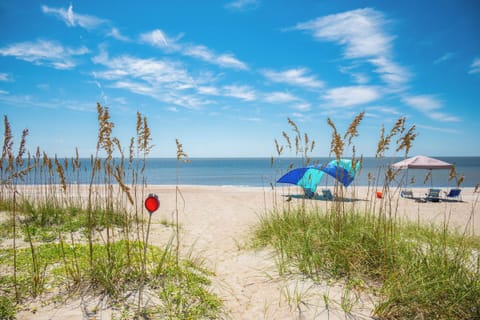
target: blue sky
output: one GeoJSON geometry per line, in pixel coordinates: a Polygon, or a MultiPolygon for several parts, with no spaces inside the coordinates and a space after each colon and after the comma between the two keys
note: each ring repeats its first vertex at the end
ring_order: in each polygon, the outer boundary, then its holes
{"type": "Polygon", "coordinates": [[[358,154],[374,155],[382,123],[389,129],[398,117],[406,116],[408,125],[416,124],[419,134],[410,153],[434,156],[451,155],[480,156],[479,128],[480,110],[480,2],[474,1],[312,1],[223,0],[212,1],[0,1],[0,110],[11,122],[17,145],[23,128],[29,128],[28,149],[33,153],[37,146],[51,155],[74,156],[76,146],[83,157],[94,153],[97,133],[96,102],[108,106],[115,126],[113,133],[126,147],[134,134],[137,110],[148,118],[154,145],[151,156],[174,157],[176,152],[175,139],[179,137],[186,153],[193,157],[257,157],[275,155],[274,138],[282,141],[282,131],[292,132],[286,118],[290,118],[316,142],[315,156],[328,156],[331,131],[326,121],[329,116],[342,133],[356,114],[366,111],[355,142],[358,154]]]}

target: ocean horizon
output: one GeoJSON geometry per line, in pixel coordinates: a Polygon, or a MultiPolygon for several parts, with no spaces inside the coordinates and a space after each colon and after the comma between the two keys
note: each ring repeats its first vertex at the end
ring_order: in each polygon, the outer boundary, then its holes
{"type": "MultiPolygon", "coordinates": [[[[191,158],[188,163],[177,162],[176,158],[147,158],[144,176],[148,185],[187,185],[271,187],[273,185],[282,186],[275,182],[291,168],[303,167],[302,158],[274,158],[273,164],[271,158],[191,158]]],[[[450,170],[432,170],[431,178],[425,181],[426,176],[429,170],[410,170],[401,170],[397,178],[389,185],[393,187],[405,184],[408,178],[408,187],[456,187],[455,179],[449,181],[450,170]]],[[[384,185],[385,171],[389,165],[403,159],[400,158],[388,158],[378,159],[374,157],[364,157],[362,167],[352,184],[357,186],[384,185]],[[369,175],[375,178],[369,180],[369,175]]],[[[457,177],[464,176],[464,180],[460,187],[474,187],[480,183],[480,157],[453,157],[436,157],[435,158],[454,164],[456,168],[457,177]]],[[[67,167],[65,175],[69,184],[89,183],[91,169],[90,158],[80,159],[81,171],[76,173],[71,172],[71,165],[67,167]]],[[[44,183],[58,183],[60,179],[56,176],[41,180],[33,175],[38,174],[33,171],[22,180],[17,183],[37,184],[44,183]]],[[[310,164],[325,164],[333,159],[328,157],[312,158],[310,164]]],[[[334,178],[325,175],[321,182],[320,186],[331,186],[335,184],[334,178]]],[[[128,172],[123,179],[127,183],[132,183],[128,172]]],[[[114,159],[115,163],[119,163],[119,159],[114,159]]]]}

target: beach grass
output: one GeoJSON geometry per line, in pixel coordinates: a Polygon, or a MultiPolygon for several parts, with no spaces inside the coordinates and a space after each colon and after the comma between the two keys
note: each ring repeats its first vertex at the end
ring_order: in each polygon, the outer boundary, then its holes
{"type": "Polygon", "coordinates": [[[280,271],[284,273],[297,270],[315,280],[320,281],[326,278],[343,279],[359,279],[369,287],[360,288],[379,297],[374,313],[382,319],[411,319],[419,316],[428,319],[472,319],[480,315],[480,267],[478,255],[480,247],[480,239],[459,234],[433,226],[424,226],[407,222],[385,220],[381,222],[373,215],[362,213],[350,212],[341,217],[341,229],[336,231],[334,227],[339,221],[331,213],[319,211],[304,212],[299,207],[297,210],[275,211],[263,216],[258,227],[255,231],[255,245],[260,246],[272,246],[275,250],[280,271]],[[396,232],[385,237],[384,226],[394,227],[396,232]]]}
{"type": "MultiPolygon", "coordinates": [[[[368,173],[374,183],[368,187],[367,199],[375,195],[373,190],[382,190],[384,196],[378,201],[368,201],[363,209],[345,205],[344,196],[348,191],[337,182],[333,188],[336,196],[326,208],[306,206],[306,199],[295,205],[278,207],[262,216],[254,230],[253,244],[258,247],[274,247],[279,273],[301,273],[316,281],[335,279],[344,282],[347,295],[353,290],[369,294],[374,302],[373,315],[381,319],[480,319],[480,238],[449,229],[447,220],[442,226],[428,226],[398,219],[398,203],[394,202],[391,196],[392,183],[399,174],[386,163],[376,173],[368,173]]],[[[417,134],[414,125],[407,130],[405,118],[399,118],[389,132],[382,127],[377,147],[376,157],[383,160],[387,150],[392,148],[406,157],[417,134]]],[[[342,158],[348,147],[353,161],[363,161],[355,158],[356,151],[352,141],[358,134],[357,129],[363,117],[361,112],[352,122],[343,136],[337,129],[334,123],[329,118],[327,122],[332,129],[331,154],[337,159],[342,158]]],[[[301,154],[298,150],[308,150],[307,145],[297,147],[297,154],[304,157],[304,164],[309,164],[308,153],[301,154]]],[[[297,141],[302,141],[298,126],[289,120],[297,141]]],[[[339,302],[345,314],[350,314],[352,305],[339,302]]],[[[281,156],[284,148],[275,140],[277,155],[281,156]]],[[[286,133],[282,133],[289,148],[291,140],[286,133]]]]}
{"type": "MultiPolygon", "coordinates": [[[[87,291],[107,298],[112,310],[117,310],[116,316],[127,319],[144,319],[165,318],[176,319],[217,318],[221,312],[222,302],[210,289],[210,278],[214,275],[197,260],[189,256],[179,258],[180,246],[178,208],[175,221],[169,226],[165,226],[165,231],[171,233],[170,240],[162,248],[148,244],[151,218],[153,213],[146,214],[143,204],[146,194],[147,179],[144,174],[148,155],[152,147],[148,119],[137,112],[136,132],[138,136],[132,138],[128,148],[124,148],[113,134],[115,125],[110,118],[109,109],[97,103],[98,136],[95,154],[91,156],[89,168],[82,167],[77,148],[72,159],[60,159],[56,156],[50,157],[38,148],[33,156],[25,148],[28,130],[23,130],[18,152],[14,152],[14,139],[7,116],[4,117],[4,141],[0,162],[0,209],[2,213],[0,240],[5,241],[7,249],[0,249],[0,319],[14,318],[17,310],[40,296],[53,302],[65,296],[81,296],[87,291]],[[88,185],[80,185],[80,181],[89,181],[88,185]]],[[[180,145],[177,155],[179,161],[187,158],[180,145]]],[[[176,193],[182,195],[177,184],[176,193]]]]}

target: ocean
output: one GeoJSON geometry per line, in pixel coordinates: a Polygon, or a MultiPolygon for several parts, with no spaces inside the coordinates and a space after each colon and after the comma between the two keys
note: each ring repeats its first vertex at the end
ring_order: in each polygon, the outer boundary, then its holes
{"type": "MultiPolygon", "coordinates": [[[[144,174],[147,184],[169,185],[176,184],[178,179],[178,184],[201,185],[238,186],[271,187],[283,174],[287,172],[290,166],[297,167],[302,166],[302,160],[295,158],[276,158],[272,166],[271,158],[194,158],[188,163],[178,163],[178,176],[177,175],[177,159],[155,158],[148,158],[144,174]]],[[[461,187],[473,187],[480,182],[480,157],[436,157],[450,163],[455,164],[457,175],[465,177],[461,187]]],[[[368,174],[376,178],[377,182],[370,180],[371,183],[383,184],[385,169],[388,165],[402,159],[378,159],[371,157],[363,158],[363,165],[361,170],[357,175],[352,185],[365,186],[369,184],[368,174]]],[[[415,187],[452,187],[456,185],[456,180],[449,181],[449,170],[432,170],[431,180],[424,182],[428,170],[408,170],[408,183],[413,182],[408,186],[415,187]]],[[[89,183],[89,177],[90,159],[81,159],[82,174],[66,173],[68,183],[89,183]]],[[[390,186],[395,186],[406,180],[407,171],[402,171],[396,180],[392,182],[390,186]]],[[[334,179],[325,174],[321,184],[327,186],[334,184],[334,179]]],[[[43,180],[33,178],[32,173],[24,179],[24,183],[33,184],[43,180]]],[[[315,158],[311,161],[323,164],[329,162],[332,158],[315,158]]],[[[49,182],[58,183],[58,177],[49,182]]],[[[127,174],[124,182],[130,182],[127,174]]]]}
{"type": "MultiPolygon", "coordinates": [[[[289,170],[290,166],[297,167],[302,166],[302,160],[295,158],[276,158],[273,164],[270,158],[199,158],[193,159],[188,163],[179,165],[179,184],[206,185],[219,185],[250,186],[265,187],[275,184],[276,180],[289,170]]],[[[431,177],[425,182],[425,178],[429,170],[403,170],[392,183],[393,185],[401,183],[408,179],[409,187],[429,187],[433,185],[437,187],[452,187],[456,185],[455,179],[449,181],[450,170],[432,170],[431,177]]],[[[175,159],[151,159],[147,165],[146,175],[149,184],[176,184],[176,163],[175,159]]],[[[464,176],[463,187],[473,187],[480,182],[480,157],[436,157],[439,159],[456,165],[457,177],[464,176]]],[[[373,157],[363,158],[363,166],[352,184],[359,186],[367,186],[369,182],[369,174],[377,179],[379,184],[383,184],[385,171],[389,164],[402,160],[392,158],[379,160],[373,157]]],[[[327,164],[332,158],[312,158],[313,163],[327,164]]],[[[334,180],[326,174],[323,179],[326,185],[334,185],[334,180]]]]}

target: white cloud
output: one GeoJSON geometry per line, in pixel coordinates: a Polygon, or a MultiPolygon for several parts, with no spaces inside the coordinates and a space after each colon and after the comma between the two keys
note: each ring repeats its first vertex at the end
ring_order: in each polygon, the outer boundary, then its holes
{"type": "Polygon", "coordinates": [[[11,80],[10,76],[6,73],[0,73],[0,81],[6,82],[11,81],[11,80]]]}
{"type": "Polygon", "coordinates": [[[271,70],[262,70],[263,75],[271,81],[280,83],[284,83],[288,84],[307,88],[316,89],[324,87],[324,83],[316,78],[315,76],[307,75],[309,71],[305,68],[298,68],[294,69],[290,69],[283,71],[279,72],[271,70]]]}
{"type": "Polygon", "coordinates": [[[349,86],[347,87],[339,87],[327,90],[327,92],[323,95],[323,99],[325,99],[329,105],[336,107],[350,107],[364,104],[375,101],[381,96],[377,88],[368,86],[349,86]]]}
{"type": "Polygon", "coordinates": [[[423,113],[428,117],[434,120],[444,122],[456,122],[461,120],[457,117],[438,111],[443,108],[443,103],[434,96],[430,95],[419,95],[417,96],[407,96],[403,98],[404,103],[417,110],[423,113]]]}
{"type": "Polygon", "coordinates": [[[480,73],[480,57],[476,57],[473,61],[470,67],[469,73],[471,74],[475,74],[480,73]]]}
{"type": "Polygon", "coordinates": [[[197,88],[197,92],[201,94],[207,95],[211,95],[215,96],[220,95],[218,88],[210,86],[200,86],[197,88]]]}
{"type": "Polygon", "coordinates": [[[425,125],[417,124],[416,126],[419,128],[434,131],[449,133],[457,134],[461,133],[458,130],[449,128],[441,127],[437,127],[425,125]]]}
{"type": "Polygon", "coordinates": [[[205,46],[201,45],[188,45],[182,49],[182,54],[189,56],[223,67],[236,69],[241,70],[248,70],[248,66],[236,58],[231,54],[224,54],[218,55],[205,46]]]}
{"type": "Polygon", "coordinates": [[[366,8],[326,16],[302,23],[297,24],[295,29],[309,31],[318,39],[338,42],[346,47],[345,56],[348,58],[357,58],[374,57],[386,55],[390,54],[391,42],[392,38],[384,33],[382,29],[385,22],[382,14],[374,9],[366,8]]]}
{"type": "Polygon", "coordinates": [[[369,113],[374,114],[379,114],[377,113],[396,115],[401,115],[403,114],[396,109],[397,108],[382,106],[372,106],[374,107],[370,107],[366,108],[369,113]]]}
{"type": "Polygon", "coordinates": [[[266,94],[264,98],[264,101],[270,103],[286,103],[296,101],[300,100],[299,99],[299,98],[289,93],[283,92],[271,92],[273,93],[266,94]]]}
{"type": "Polygon", "coordinates": [[[442,104],[438,99],[433,96],[427,95],[421,95],[417,96],[412,96],[404,97],[403,100],[406,104],[422,112],[427,113],[441,108],[442,104]]]}
{"type": "Polygon", "coordinates": [[[63,108],[82,111],[95,112],[96,108],[95,104],[90,101],[88,102],[83,102],[75,100],[52,99],[48,100],[42,100],[37,97],[29,95],[10,95],[6,92],[3,93],[6,95],[0,95],[0,103],[17,107],[21,106],[22,107],[27,106],[35,108],[58,109],[63,108]]]}
{"type": "Polygon", "coordinates": [[[311,108],[311,104],[306,102],[302,103],[301,103],[293,105],[292,107],[297,110],[302,111],[309,111],[311,108]]]}
{"type": "Polygon", "coordinates": [[[180,63],[165,60],[147,59],[142,59],[126,55],[110,58],[106,52],[103,52],[94,58],[92,62],[106,66],[107,70],[94,73],[100,78],[111,80],[117,80],[127,78],[133,78],[140,79],[151,84],[161,84],[170,88],[192,88],[194,84],[194,80],[183,67],[180,63]]]}
{"type": "Polygon", "coordinates": [[[152,46],[173,51],[177,51],[181,49],[181,45],[177,42],[179,37],[175,38],[171,38],[167,36],[167,35],[162,29],[156,29],[149,32],[144,33],[140,35],[140,41],[148,44],[152,46]]]}
{"type": "Polygon", "coordinates": [[[337,42],[345,47],[344,57],[350,59],[365,59],[376,67],[376,71],[386,83],[396,86],[409,80],[409,73],[402,67],[397,64],[391,59],[392,53],[392,41],[393,37],[387,34],[383,29],[386,22],[382,13],[370,8],[364,8],[322,17],[309,21],[297,24],[293,29],[307,31],[311,33],[313,37],[321,41],[330,41],[337,42]]]}
{"type": "Polygon", "coordinates": [[[56,42],[50,41],[39,40],[35,42],[29,42],[17,43],[0,49],[0,55],[9,56],[13,56],[18,59],[34,63],[38,65],[46,65],[58,69],[70,69],[75,67],[76,65],[72,58],[73,56],[80,55],[84,55],[90,51],[85,47],[80,47],[76,49],[67,48],[56,42]]]}
{"type": "Polygon", "coordinates": [[[359,72],[353,71],[356,67],[357,66],[340,66],[339,69],[340,72],[344,74],[346,74],[352,77],[353,81],[358,84],[365,84],[369,82],[371,80],[364,74],[359,72]]]}
{"type": "Polygon", "coordinates": [[[256,95],[255,91],[251,87],[243,85],[229,85],[223,87],[223,95],[231,97],[233,97],[241,99],[245,101],[252,101],[256,99],[256,95]]]}
{"type": "Polygon", "coordinates": [[[453,58],[455,54],[451,52],[448,52],[437,59],[432,63],[437,64],[439,64],[444,62],[453,58]]]}
{"type": "Polygon", "coordinates": [[[64,8],[54,8],[46,6],[42,6],[42,11],[47,14],[51,14],[63,21],[68,26],[73,27],[78,26],[87,29],[93,29],[97,28],[103,24],[108,23],[108,21],[103,19],[98,18],[93,16],[85,15],[78,14],[73,12],[73,7],[70,3],[70,5],[66,11],[64,8]]]}
{"type": "Polygon", "coordinates": [[[382,79],[385,83],[399,85],[406,82],[410,77],[410,75],[408,71],[389,59],[384,57],[377,57],[369,60],[376,68],[375,72],[379,74],[382,79]]]}
{"type": "Polygon", "coordinates": [[[236,0],[226,4],[225,7],[228,9],[238,11],[244,11],[250,9],[254,9],[258,7],[261,1],[257,0],[236,0]]]}
{"type": "Polygon", "coordinates": [[[171,104],[188,108],[197,108],[203,105],[212,103],[210,101],[197,97],[191,93],[197,85],[202,83],[202,79],[193,79],[181,63],[168,60],[146,59],[142,59],[127,55],[115,57],[111,57],[103,50],[99,55],[93,58],[94,63],[104,66],[106,70],[94,71],[94,78],[106,80],[109,87],[126,90],[134,93],[147,96],[157,100],[171,104]]]}
{"type": "Polygon", "coordinates": [[[114,38],[115,39],[126,42],[132,41],[126,36],[122,35],[120,31],[116,28],[112,28],[110,32],[107,35],[114,38]]]}
{"type": "Polygon", "coordinates": [[[183,55],[192,57],[224,68],[230,68],[240,70],[249,70],[248,66],[243,62],[236,58],[233,54],[227,53],[221,54],[217,54],[207,47],[203,45],[183,44],[178,41],[182,36],[181,35],[171,39],[165,32],[159,29],[156,29],[140,35],[140,41],[164,50],[174,52],[179,52],[183,55]]]}

